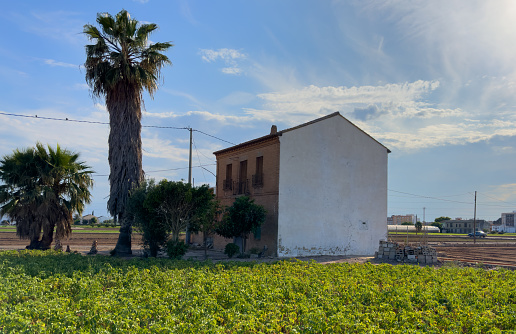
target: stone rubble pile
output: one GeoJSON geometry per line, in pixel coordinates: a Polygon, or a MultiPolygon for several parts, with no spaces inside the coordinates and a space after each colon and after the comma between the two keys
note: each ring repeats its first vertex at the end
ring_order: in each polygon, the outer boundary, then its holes
{"type": "Polygon", "coordinates": [[[375,258],[380,259],[395,260],[399,262],[415,262],[429,264],[436,263],[438,262],[436,249],[428,246],[419,246],[417,247],[401,245],[395,242],[380,241],[379,249],[378,252],[375,252],[375,258]]]}

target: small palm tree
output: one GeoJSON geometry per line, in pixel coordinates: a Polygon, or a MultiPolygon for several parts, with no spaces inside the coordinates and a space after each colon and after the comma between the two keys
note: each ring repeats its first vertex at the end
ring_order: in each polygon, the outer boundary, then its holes
{"type": "Polygon", "coordinates": [[[28,248],[34,248],[49,249],[53,240],[54,228],[58,239],[66,237],[71,233],[72,214],[75,212],[82,213],[85,203],[90,203],[91,195],[88,189],[94,184],[91,175],[92,171],[82,162],[78,162],[79,154],[63,149],[58,144],[55,150],[48,145],[48,152],[42,144],[37,143],[35,148],[28,148],[24,150],[15,150],[12,155],[4,156],[0,163],[0,179],[4,184],[0,186],[0,214],[5,214],[17,222],[17,236],[32,240],[28,248]],[[43,229],[43,234],[40,241],[40,234],[43,229]]]}
{"type": "Polygon", "coordinates": [[[127,11],[123,10],[114,17],[107,13],[98,13],[97,20],[101,30],[90,24],[84,26],[84,33],[94,44],[86,45],[86,80],[96,98],[104,97],[110,118],[109,150],[108,159],[110,166],[110,195],[107,206],[109,211],[121,225],[119,238],[114,252],[119,255],[131,254],[131,220],[126,218],[125,211],[130,190],[140,185],[144,177],[142,168],[141,137],[141,104],[143,91],[147,90],[151,97],[157,89],[162,66],[170,64],[170,59],[161,53],[172,47],[170,42],[149,44],[149,35],[158,28],[156,24],[141,24],[136,20],[131,18],[127,11]]]}
{"type": "Polygon", "coordinates": [[[34,248],[38,247],[41,230],[42,227],[41,222],[37,217],[38,209],[42,200],[38,166],[40,163],[34,148],[28,148],[24,150],[15,150],[12,155],[3,157],[0,161],[0,179],[3,183],[0,187],[0,215],[6,215],[16,222],[17,235],[21,238],[31,239],[30,248],[34,248]]]}

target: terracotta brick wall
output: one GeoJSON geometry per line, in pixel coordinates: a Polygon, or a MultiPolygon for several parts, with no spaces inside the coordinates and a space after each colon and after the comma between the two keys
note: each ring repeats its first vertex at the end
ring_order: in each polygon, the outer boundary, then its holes
{"type": "MultiPolygon", "coordinates": [[[[255,203],[264,206],[267,212],[266,220],[261,229],[261,234],[258,240],[251,232],[247,241],[246,250],[253,248],[263,249],[265,245],[268,247],[268,254],[272,255],[276,255],[277,245],[278,199],[279,179],[279,141],[278,137],[270,137],[263,140],[247,145],[240,145],[235,149],[226,150],[217,155],[217,178],[216,191],[217,197],[223,206],[231,206],[236,197],[242,195],[234,193],[234,189],[224,189],[224,180],[226,180],[226,169],[228,164],[232,164],[232,181],[238,181],[239,179],[241,162],[247,160],[248,196],[255,200],[255,203]],[[253,186],[252,181],[252,175],[256,174],[256,157],[263,157],[263,186],[253,186]]],[[[227,243],[232,242],[232,240],[223,238],[217,235],[213,236],[215,249],[223,249],[227,243]]],[[[197,243],[202,243],[202,234],[192,236],[192,242],[197,243]]]]}

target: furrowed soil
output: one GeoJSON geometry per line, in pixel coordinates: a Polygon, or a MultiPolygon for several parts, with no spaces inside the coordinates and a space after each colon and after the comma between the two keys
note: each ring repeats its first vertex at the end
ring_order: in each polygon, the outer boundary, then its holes
{"type": "MultiPolygon", "coordinates": [[[[489,236],[484,239],[476,240],[475,244],[473,239],[463,236],[429,235],[427,242],[429,246],[436,248],[440,263],[447,261],[456,261],[468,263],[479,263],[503,266],[516,267],[516,237],[489,236]]],[[[93,242],[97,241],[100,255],[109,255],[109,251],[115,248],[119,233],[117,229],[105,229],[99,228],[91,230],[75,230],[69,239],[61,241],[64,249],[69,245],[72,250],[86,255],[90,250],[93,242]]],[[[0,250],[22,250],[29,244],[28,240],[20,240],[14,232],[0,228],[0,250]]],[[[321,263],[337,263],[341,262],[362,263],[373,260],[373,257],[341,256],[312,256],[298,259],[303,260],[314,260],[321,263]]],[[[143,254],[140,234],[133,233],[133,256],[139,256],[143,254]]],[[[190,249],[184,258],[188,259],[204,260],[204,249],[190,249]]],[[[208,250],[207,255],[209,259],[216,261],[229,260],[220,250],[208,250]]],[[[409,235],[408,244],[417,245],[424,242],[420,236],[409,235]]],[[[407,237],[399,235],[395,236],[389,235],[390,240],[400,243],[406,243],[407,237]]],[[[250,260],[259,261],[275,261],[279,258],[271,257],[250,260]]],[[[250,259],[233,259],[235,261],[245,261],[250,259]]]]}

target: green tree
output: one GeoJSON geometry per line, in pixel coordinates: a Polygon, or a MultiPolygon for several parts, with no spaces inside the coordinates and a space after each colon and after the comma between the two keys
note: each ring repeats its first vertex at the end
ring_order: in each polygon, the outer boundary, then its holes
{"type": "Polygon", "coordinates": [[[246,240],[250,232],[256,232],[259,227],[265,222],[266,216],[266,211],[263,206],[255,204],[253,200],[246,196],[242,196],[236,198],[232,205],[225,212],[222,220],[216,229],[216,233],[226,238],[242,237],[243,243],[243,253],[245,250],[246,240]]]}
{"type": "Polygon", "coordinates": [[[130,190],[139,186],[143,179],[141,144],[141,112],[142,94],[145,89],[151,97],[157,89],[162,67],[172,62],[162,53],[171,47],[171,42],[150,44],[149,37],[158,27],[155,23],[141,24],[136,20],[131,18],[127,11],[122,10],[114,17],[107,13],[99,13],[96,20],[101,29],[89,24],[85,25],[83,32],[94,44],[86,45],[86,80],[92,91],[93,96],[98,98],[105,97],[106,105],[110,119],[110,126],[108,159],[110,167],[110,195],[107,206],[110,213],[121,225],[119,237],[113,254],[122,255],[131,254],[131,221],[126,218],[125,212],[130,190]]]}
{"type": "Polygon", "coordinates": [[[194,211],[189,223],[189,230],[192,232],[203,232],[203,243],[205,260],[207,257],[207,237],[214,233],[218,223],[218,218],[221,212],[221,206],[219,201],[215,197],[213,190],[206,185],[192,189],[194,192],[193,196],[194,200],[194,211]]]}
{"type": "Polygon", "coordinates": [[[416,232],[421,232],[421,231],[423,227],[422,223],[419,221],[415,223],[416,232]]]}
{"type": "Polygon", "coordinates": [[[128,215],[133,222],[135,227],[142,233],[142,240],[144,248],[148,250],[151,256],[156,257],[158,253],[166,244],[170,232],[164,221],[158,218],[153,206],[152,206],[145,202],[150,191],[154,190],[155,186],[154,180],[150,180],[142,183],[139,187],[132,190],[130,196],[127,207],[127,211],[128,215]]]}
{"type": "Polygon", "coordinates": [[[74,212],[82,212],[85,204],[90,202],[91,196],[89,189],[93,184],[90,167],[79,161],[79,154],[63,149],[58,144],[55,150],[48,145],[48,151],[41,143],[37,143],[35,147],[22,150],[15,150],[12,155],[4,156],[0,163],[0,180],[4,183],[0,187],[0,214],[5,214],[17,222],[17,235],[21,238],[32,240],[28,248],[49,249],[53,240],[54,228],[57,238],[64,238],[71,233],[72,216],[74,212]],[[41,231],[43,232],[40,240],[41,231]]]}
{"type": "Polygon", "coordinates": [[[412,226],[415,225],[411,222],[404,222],[400,224],[403,225],[408,225],[412,226]]]}
{"type": "Polygon", "coordinates": [[[434,222],[438,223],[443,221],[450,220],[452,219],[450,217],[440,216],[442,217],[435,218],[434,222]]]}
{"type": "Polygon", "coordinates": [[[156,256],[160,250],[164,249],[169,240],[175,245],[183,243],[179,238],[180,233],[184,231],[188,225],[195,231],[211,231],[218,211],[218,203],[214,199],[213,191],[207,186],[192,188],[188,183],[163,180],[156,184],[153,180],[143,182],[138,188],[132,190],[128,204],[128,214],[134,222],[134,226],[142,233],[142,240],[145,248],[149,250],[151,256],[156,256]]]}
{"type": "Polygon", "coordinates": [[[434,222],[429,225],[433,226],[438,227],[440,231],[441,232],[443,228],[443,223],[441,222],[434,222]]]}

